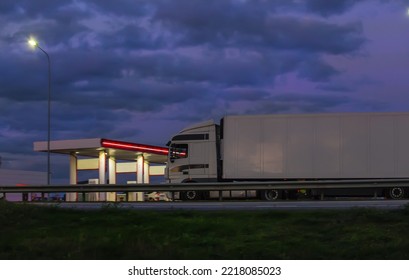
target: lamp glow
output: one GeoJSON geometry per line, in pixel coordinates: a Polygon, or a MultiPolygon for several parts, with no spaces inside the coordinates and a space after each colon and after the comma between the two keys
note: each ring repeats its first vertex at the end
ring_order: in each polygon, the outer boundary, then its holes
{"type": "Polygon", "coordinates": [[[35,39],[30,38],[28,42],[30,46],[31,44],[32,47],[36,47],[38,45],[37,41],[33,40],[35,39]]]}

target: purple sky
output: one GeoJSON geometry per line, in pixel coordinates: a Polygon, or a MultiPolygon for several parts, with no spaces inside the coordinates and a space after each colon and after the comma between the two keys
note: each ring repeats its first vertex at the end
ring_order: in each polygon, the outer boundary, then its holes
{"type": "MultiPolygon", "coordinates": [[[[226,114],[257,114],[261,113],[409,111],[409,0],[200,0],[156,0],[122,1],[2,0],[0,4],[0,152],[2,168],[46,171],[46,155],[33,152],[32,142],[45,141],[47,136],[47,61],[42,51],[30,49],[26,42],[30,36],[37,39],[41,47],[50,54],[52,66],[52,140],[103,137],[163,146],[172,135],[187,125],[210,119],[218,120],[226,114]]],[[[55,182],[68,182],[68,157],[52,156],[52,177],[55,182]]]]}

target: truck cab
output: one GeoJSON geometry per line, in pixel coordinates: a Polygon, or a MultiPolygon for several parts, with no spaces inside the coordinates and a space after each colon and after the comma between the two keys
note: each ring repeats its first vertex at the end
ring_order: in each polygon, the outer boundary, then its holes
{"type": "Polygon", "coordinates": [[[207,121],[189,127],[184,129],[172,137],[172,139],[168,142],[169,150],[166,175],[169,183],[200,182],[213,181],[217,180],[217,158],[219,153],[217,148],[219,126],[214,123],[214,121],[207,121]]]}

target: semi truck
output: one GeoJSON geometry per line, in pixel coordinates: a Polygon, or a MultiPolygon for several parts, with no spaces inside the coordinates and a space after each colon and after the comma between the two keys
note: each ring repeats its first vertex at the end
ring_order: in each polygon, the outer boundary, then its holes
{"type": "MultiPolygon", "coordinates": [[[[402,178],[409,178],[409,113],[324,113],[320,114],[281,114],[259,115],[233,115],[223,117],[219,123],[208,121],[193,125],[182,130],[168,141],[169,151],[166,173],[168,183],[223,182],[286,181],[349,180],[355,181],[373,179],[381,181],[402,178]]],[[[275,200],[302,195],[314,197],[323,196],[356,196],[373,195],[395,199],[405,198],[409,192],[405,187],[390,186],[383,188],[364,188],[289,190],[278,189],[246,192],[246,196],[251,195],[267,200],[275,200]]],[[[192,190],[180,193],[180,198],[186,200],[205,199],[213,196],[208,192],[200,192],[192,190]]],[[[230,191],[227,195],[233,196],[230,191]]]]}

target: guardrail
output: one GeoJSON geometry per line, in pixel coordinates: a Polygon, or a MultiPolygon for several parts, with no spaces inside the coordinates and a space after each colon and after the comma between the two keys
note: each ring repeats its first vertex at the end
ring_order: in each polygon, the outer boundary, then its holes
{"type": "Polygon", "coordinates": [[[84,185],[54,185],[50,186],[46,185],[16,186],[0,186],[0,193],[57,193],[61,192],[65,193],[80,192],[144,192],[176,192],[192,190],[197,191],[219,191],[250,190],[260,190],[283,189],[289,190],[296,189],[320,189],[343,188],[376,188],[399,187],[409,187],[409,179],[372,179],[370,180],[328,180],[306,181],[277,181],[255,182],[225,182],[203,183],[180,183],[174,184],[170,183],[162,184],[106,184],[84,185]]]}

